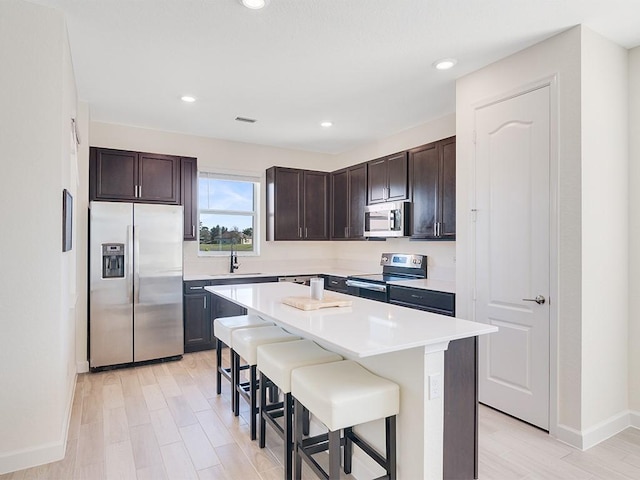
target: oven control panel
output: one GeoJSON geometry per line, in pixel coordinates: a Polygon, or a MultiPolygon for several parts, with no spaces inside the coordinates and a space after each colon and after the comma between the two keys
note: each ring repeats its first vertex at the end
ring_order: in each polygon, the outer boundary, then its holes
{"type": "Polygon", "coordinates": [[[384,267],[397,267],[410,268],[423,269],[426,267],[427,257],[423,255],[413,254],[389,253],[382,253],[380,265],[384,267]]]}

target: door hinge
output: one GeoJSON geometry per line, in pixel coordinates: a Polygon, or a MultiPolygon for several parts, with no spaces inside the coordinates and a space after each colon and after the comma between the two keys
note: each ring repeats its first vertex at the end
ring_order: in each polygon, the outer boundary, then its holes
{"type": "Polygon", "coordinates": [[[477,134],[475,129],[473,132],[472,139],[472,141],[474,145],[477,143],[477,134]]]}
{"type": "Polygon", "coordinates": [[[475,209],[471,209],[471,220],[474,224],[477,220],[477,209],[473,208],[475,209]]]}

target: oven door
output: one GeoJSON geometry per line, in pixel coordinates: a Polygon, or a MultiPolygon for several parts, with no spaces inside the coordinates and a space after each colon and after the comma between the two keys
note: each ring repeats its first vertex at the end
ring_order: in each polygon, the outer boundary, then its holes
{"type": "Polygon", "coordinates": [[[388,299],[387,286],[383,284],[365,282],[359,280],[347,279],[346,282],[348,294],[359,297],[387,303],[388,299]]]}

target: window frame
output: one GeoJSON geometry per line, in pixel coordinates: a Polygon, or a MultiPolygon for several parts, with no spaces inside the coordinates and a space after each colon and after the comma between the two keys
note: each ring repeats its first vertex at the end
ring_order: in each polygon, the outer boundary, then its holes
{"type": "Polygon", "coordinates": [[[197,213],[198,219],[197,238],[196,237],[198,248],[197,253],[198,257],[229,257],[230,251],[202,251],[200,247],[201,214],[230,215],[244,215],[253,217],[253,234],[252,239],[253,251],[237,251],[237,256],[246,257],[259,256],[261,243],[260,226],[261,222],[260,211],[260,203],[261,177],[255,174],[245,172],[239,173],[228,173],[217,171],[200,170],[198,173],[198,186],[202,178],[230,181],[244,182],[253,184],[253,211],[250,212],[246,211],[211,209],[202,208],[199,191],[197,199],[197,213]]]}

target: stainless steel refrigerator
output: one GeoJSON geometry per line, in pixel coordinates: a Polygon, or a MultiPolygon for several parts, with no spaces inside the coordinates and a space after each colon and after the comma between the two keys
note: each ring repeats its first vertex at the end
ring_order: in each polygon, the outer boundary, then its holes
{"type": "Polygon", "coordinates": [[[183,211],[181,206],[104,202],[90,202],[90,258],[89,359],[91,369],[107,366],[178,356],[184,354],[183,331],[182,279],[183,269],[183,211]]]}

